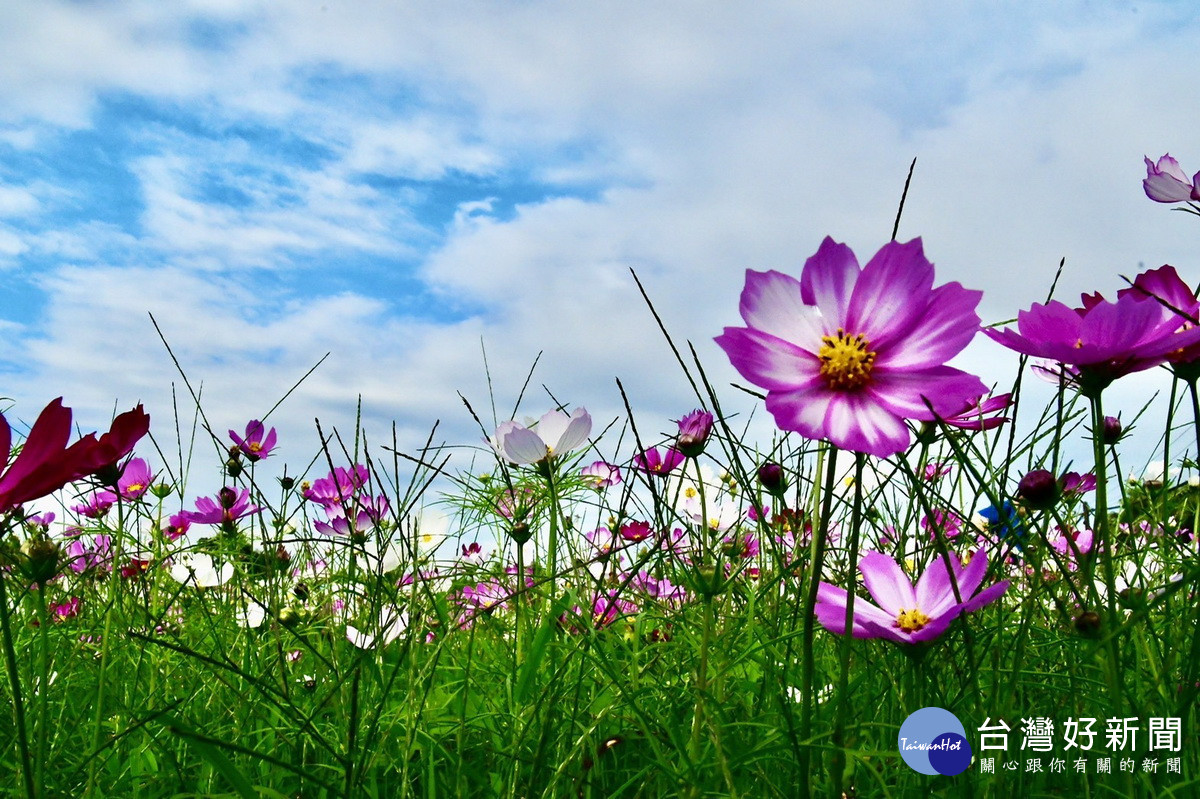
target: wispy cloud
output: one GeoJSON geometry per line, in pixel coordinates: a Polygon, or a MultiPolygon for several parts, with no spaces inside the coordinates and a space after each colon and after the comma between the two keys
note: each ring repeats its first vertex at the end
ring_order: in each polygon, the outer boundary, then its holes
{"type": "MultiPolygon", "coordinates": [[[[538,383],[604,417],[622,411],[612,378],[620,375],[636,408],[665,421],[695,404],[629,275],[635,269],[679,343],[693,342],[717,385],[735,378],[710,339],[735,319],[744,268],[796,269],[827,233],[868,256],[887,238],[909,159],[920,158],[900,236],[923,235],[940,277],[986,290],[984,316],[999,320],[1041,297],[1060,258],[1068,257],[1063,292],[1120,286],[1113,275],[1190,253],[1192,232],[1140,196],[1141,156],[1187,146],[1199,120],[1189,97],[1196,16],[1174,3],[1056,5],[1018,16],[1002,3],[799,4],[783,2],[693,10],[646,4],[241,3],[194,0],[184,4],[17,2],[0,10],[0,262],[7,266],[7,381],[29,406],[61,393],[93,417],[138,398],[167,413],[173,368],[147,321],[152,311],[224,427],[261,413],[326,351],[333,355],[277,414],[282,426],[304,437],[318,415],[349,424],[361,395],[365,419],[378,431],[395,419],[412,445],[438,417],[452,442],[479,438],[455,393],[486,401],[482,346],[502,405],[512,402],[534,357],[543,352],[531,411],[549,404],[538,383]]],[[[981,344],[964,356],[990,380],[1010,380],[1012,366],[981,344]]],[[[1195,283],[1196,265],[1178,264],[1195,283]]]]}

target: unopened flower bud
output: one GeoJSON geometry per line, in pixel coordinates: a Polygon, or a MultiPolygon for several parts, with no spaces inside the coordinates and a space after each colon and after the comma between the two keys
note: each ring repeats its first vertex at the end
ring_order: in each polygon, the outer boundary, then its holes
{"type": "Polygon", "coordinates": [[[230,458],[225,465],[225,469],[228,476],[232,477],[236,477],[241,474],[243,470],[243,466],[239,459],[230,458]]]}
{"type": "Polygon", "coordinates": [[[1085,611],[1074,619],[1074,624],[1078,632],[1086,637],[1095,637],[1099,632],[1102,625],[1102,620],[1098,613],[1091,611],[1085,611]]]}
{"type": "Polygon", "coordinates": [[[1122,436],[1123,428],[1119,419],[1112,416],[1105,416],[1103,426],[1102,439],[1105,444],[1110,445],[1117,443],[1122,436]]]}
{"type": "Polygon", "coordinates": [[[1020,480],[1017,490],[1017,495],[1030,507],[1037,509],[1047,509],[1053,506],[1057,500],[1059,491],[1058,482],[1050,470],[1038,469],[1029,472],[1020,480]]]}
{"type": "Polygon", "coordinates": [[[679,432],[676,442],[675,448],[686,457],[694,458],[699,456],[703,451],[711,434],[714,419],[711,413],[698,409],[687,415],[678,422],[679,432]]]}
{"type": "Polygon", "coordinates": [[[26,557],[24,568],[25,574],[32,583],[43,584],[54,578],[58,574],[60,562],[60,551],[57,543],[45,538],[40,538],[28,541],[24,546],[23,550],[26,557]]]}
{"type": "Polygon", "coordinates": [[[291,477],[285,476],[279,479],[279,481],[281,486],[284,491],[290,491],[295,485],[295,480],[291,477]]]}
{"type": "Polygon", "coordinates": [[[161,500],[168,498],[173,492],[173,487],[165,482],[161,482],[152,485],[150,489],[152,495],[161,500]]]}
{"type": "Polygon", "coordinates": [[[528,524],[523,521],[519,521],[512,524],[509,529],[509,535],[518,545],[522,545],[528,541],[532,534],[528,524]]]}
{"type": "Polygon", "coordinates": [[[759,468],[757,474],[759,481],[765,490],[776,496],[781,496],[787,488],[786,478],[783,467],[775,462],[769,461],[762,464],[759,468]]]}
{"type": "Polygon", "coordinates": [[[238,493],[233,488],[227,487],[222,487],[218,493],[218,499],[223,509],[231,509],[236,504],[238,497],[238,493]]]}

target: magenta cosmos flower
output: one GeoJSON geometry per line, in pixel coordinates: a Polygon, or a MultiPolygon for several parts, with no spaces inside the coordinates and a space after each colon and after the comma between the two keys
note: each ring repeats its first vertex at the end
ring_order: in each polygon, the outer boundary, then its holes
{"type": "Polygon", "coordinates": [[[12,432],[7,420],[0,414],[0,497],[0,513],[8,512],[22,503],[48,495],[70,482],[101,471],[110,471],[148,431],[149,418],[140,406],[115,418],[110,430],[97,439],[95,434],[88,434],[69,446],[72,413],[70,408],[64,407],[61,396],[47,405],[39,415],[14,460],[9,463],[12,445],[12,432]]]}
{"type": "Polygon", "coordinates": [[[766,406],[781,429],[795,431],[809,438],[827,440],[844,449],[885,457],[904,450],[911,439],[904,419],[928,421],[958,412],[987,389],[980,379],[945,364],[965,347],[980,327],[975,309],[982,295],[953,282],[934,288],[934,267],[924,256],[921,241],[889,242],[861,269],[851,249],[828,238],[805,264],[799,280],[781,273],[748,271],[739,309],[748,327],[726,329],[716,340],[744,378],[767,390],[766,406]]]}
{"type": "Polygon", "coordinates": [[[182,520],[192,524],[204,524],[219,525],[226,529],[232,529],[234,521],[245,516],[257,513],[262,509],[250,502],[249,490],[243,487],[239,490],[224,486],[218,493],[216,498],[200,497],[195,500],[197,511],[185,511],[180,514],[182,520]]]}
{"type": "Polygon", "coordinates": [[[1167,153],[1155,163],[1145,156],[1147,176],[1143,183],[1145,192],[1150,199],[1164,203],[1170,203],[1200,200],[1200,172],[1190,179],[1176,160],[1167,153]]]}
{"type": "Polygon", "coordinates": [[[654,475],[664,476],[670,473],[685,461],[684,454],[673,447],[668,447],[661,449],[657,447],[652,447],[635,456],[632,463],[635,469],[654,475]]]}
{"type": "Polygon", "coordinates": [[[267,457],[277,444],[277,433],[275,428],[266,429],[263,423],[258,420],[252,420],[247,424],[244,436],[239,436],[232,428],[227,433],[240,451],[252,462],[267,457]]]}
{"type": "Polygon", "coordinates": [[[688,414],[678,421],[679,433],[676,442],[676,448],[687,457],[698,457],[703,451],[711,434],[714,422],[712,413],[698,409],[688,414]]]}
{"type": "Polygon", "coordinates": [[[1001,344],[1020,353],[1057,362],[1073,369],[1069,371],[1081,392],[1094,397],[1118,377],[1156,366],[1166,361],[1172,352],[1200,342],[1200,328],[1180,330],[1186,322],[1185,317],[1165,311],[1155,299],[1135,293],[1124,293],[1113,303],[1096,294],[1083,296],[1083,306],[1074,309],[1058,301],[1035,305],[1017,315],[1017,329],[985,330],[986,335],[1001,344]]]}
{"type": "MultiPolygon", "coordinates": [[[[976,594],[987,568],[987,557],[980,549],[971,557],[967,566],[962,566],[954,554],[948,555],[953,572],[947,570],[945,561],[938,557],[924,572],[914,587],[902,569],[892,558],[877,552],[869,552],[860,560],[859,568],[868,591],[876,605],[856,597],[852,619],[852,635],[858,638],[884,638],[900,644],[913,644],[931,640],[941,635],[959,615],[976,610],[994,601],[1008,589],[1008,581],[997,583],[976,594]],[[953,586],[956,582],[962,602],[956,602],[953,586]]],[[[848,593],[843,589],[821,581],[815,611],[818,622],[832,633],[845,634],[848,593]]]]}

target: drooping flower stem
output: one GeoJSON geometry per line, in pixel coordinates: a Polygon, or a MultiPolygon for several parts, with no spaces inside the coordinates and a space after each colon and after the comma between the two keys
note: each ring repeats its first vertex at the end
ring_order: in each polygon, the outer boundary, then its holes
{"type": "Polygon", "coordinates": [[[801,736],[804,746],[801,750],[801,761],[799,765],[801,796],[806,799],[811,795],[808,775],[811,775],[812,726],[815,701],[814,686],[815,666],[814,657],[815,609],[823,566],[833,497],[833,489],[836,477],[837,447],[830,446],[821,498],[821,508],[817,526],[810,542],[811,559],[809,579],[803,612],[802,651],[802,697],[801,736]]]}
{"type": "MultiPolygon", "coordinates": [[[[0,633],[3,639],[5,665],[9,680],[13,706],[12,710],[21,762],[21,770],[25,792],[27,799],[35,799],[38,795],[35,787],[33,766],[31,759],[26,723],[24,702],[21,690],[19,672],[10,623],[10,611],[4,569],[0,569],[0,633]]],[[[8,537],[7,525],[3,536],[8,537]]]]}
{"type": "Polygon", "coordinates": [[[1094,550],[1100,553],[1101,562],[1106,590],[1106,616],[1105,635],[1107,639],[1109,660],[1107,671],[1113,710],[1118,711],[1123,705],[1123,684],[1119,642],[1116,630],[1119,624],[1114,561],[1115,542],[1112,537],[1107,498],[1107,453],[1103,438],[1104,416],[1100,391],[1096,391],[1089,396],[1092,410],[1092,435],[1095,464],[1094,469],[1096,480],[1096,505],[1094,539],[1094,550]]]}
{"type": "MultiPolygon", "coordinates": [[[[844,782],[847,775],[845,751],[845,723],[850,714],[849,687],[849,675],[853,635],[843,635],[839,642],[839,677],[837,693],[839,705],[835,720],[833,739],[834,751],[833,779],[844,782]]],[[[849,554],[848,563],[855,565],[858,561],[859,536],[862,513],[862,480],[866,456],[858,452],[855,457],[854,489],[849,537],[849,554]]],[[[845,620],[846,630],[852,629],[855,597],[856,592],[848,591],[845,620]]],[[[926,448],[922,447],[923,460],[926,448]]]]}

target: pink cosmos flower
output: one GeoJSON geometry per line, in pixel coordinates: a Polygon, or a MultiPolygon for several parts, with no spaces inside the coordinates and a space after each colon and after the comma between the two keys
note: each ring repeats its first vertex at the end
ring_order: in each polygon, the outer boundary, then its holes
{"type": "Polygon", "coordinates": [[[1194,178],[1189,178],[1175,159],[1166,153],[1155,164],[1148,157],[1144,157],[1148,175],[1143,182],[1145,192],[1149,198],[1157,202],[1170,203],[1200,200],[1200,172],[1194,178]]]}
{"type": "Polygon", "coordinates": [[[678,421],[679,431],[675,447],[686,457],[698,457],[704,450],[712,431],[714,420],[712,413],[698,409],[688,414],[678,421]]]}
{"type": "Polygon", "coordinates": [[[1094,396],[1116,379],[1124,375],[1156,366],[1166,361],[1171,352],[1200,342],[1200,327],[1180,331],[1186,320],[1181,316],[1163,313],[1160,305],[1152,299],[1127,293],[1115,302],[1106,301],[1099,295],[1084,295],[1082,307],[1073,309],[1058,301],[1035,305],[1018,314],[1017,329],[987,329],[984,334],[1008,348],[1033,357],[1044,358],[1074,367],[1079,390],[1087,396],[1094,396]]]}
{"type": "Polygon", "coordinates": [[[962,532],[963,518],[951,510],[944,510],[937,508],[932,508],[930,514],[922,517],[920,524],[923,530],[928,531],[931,541],[940,533],[948,540],[956,537],[962,532]]]}
{"type": "Polygon", "coordinates": [[[61,396],[45,407],[31,429],[17,457],[9,464],[12,446],[12,432],[7,420],[0,413],[0,470],[7,469],[0,478],[0,513],[7,512],[22,503],[48,495],[70,482],[114,467],[148,431],[149,419],[140,405],[133,410],[120,415],[114,420],[110,430],[97,439],[95,434],[88,434],[68,447],[71,430],[71,410],[63,406],[61,396]]]}
{"type": "Polygon", "coordinates": [[[991,396],[981,396],[971,401],[958,411],[940,419],[943,424],[961,429],[974,431],[991,430],[1009,421],[1008,417],[999,414],[1010,405],[1012,393],[991,396]]]}
{"type": "Polygon", "coordinates": [[[620,535],[622,539],[632,542],[639,542],[644,541],[650,538],[654,535],[654,530],[650,524],[646,521],[634,520],[623,525],[620,529],[620,535]]]}
{"type": "MultiPolygon", "coordinates": [[[[1118,297],[1129,295],[1145,298],[1159,305],[1160,311],[1167,320],[1182,319],[1181,332],[1195,328],[1200,322],[1200,301],[1195,296],[1192,289],[1180,278],[1175,268],[1169,265],[1164,265],[1156,269],[1145,271],[1136,277],[1132,286],[1118,292],[1118,297]]],[[[1167,355],[1167,363],[1178,376],[1187,380],[1200,376],[1200,342],[1171,351],[1167,355]]]]}
{"type": "Polygon", "coordinates": [[[534,425],[526,426],[515,421],[505,421],[498,426],[490,443],[499,455],[514,464],[533,464],[564,454],[585,444],[591,431],[592,419],[584,408],[575,408],[570,415],[558,410],[552,410],[543,415],[534,425]]]}
{"type": "MultiPolygon", "coordinates": [[[[931,640],[941,635],[959,615],[976,610],[994,601],[1007,590],[1009,583],[1004,580],[977,593],[987,568],[987,560],[983,550],[977,550],[963,567],[953,553],[948,555],[953,571],[947,572],[945,561],[939,557],[929,565],[914,587],[900,566],[891,558],[879,552],[868,552],[859,563],[864,582],[876,605],[857,597],[854,605],[851,634],[857,638],[885,638],[899,644],[913,644],[931,640]],[[955,601],[954,582],[958,587],[961,603],[955,601]]],[[[818,621],[828,630],[837,634],[846,634],[847,591],[821,581],[815,611],[818,621]]]]}
{"type": "Polygon", "coordinates": [[[597,461],[581,469],[581,476],[594,480],[596,489],[620,484],[622,480],[621,470],[616,466],[603,461],[597,461]]]}
{"type": "Polygon", "coordinates": [[[238,490],[225,486],[218,493],[216,498],[202,497],[195,499],[196,511],[185,511],[181,515],[188,523],[220,525],[229,529],[235,520],[262,510],[249,502],[249,490],[245,488],[238,490]]]}
{"type": "Polygon", "coordinates": [[[657,447],[653,447],[638,454],[633,460],[633,466],[637,469],[655,475],[666,476],[686,460],[683,454],[673,447],[669,447],[661,450],[657,447]]]}
{"type": "Polygon", "coordinates": [[[277,444],[277,434],[275,428],[266,431],[264,424],[258,420],[252,420],[247,424],[244,436],[240,436],[232,429],[227,432],[240,451],[245,454],[249,460],[254,461],[267,457],[277,444]]]}
{"type": "Polygon", "coordinates": [[[169,517],[167,526],[162,530],[163,534],[169,541],[173,541],[177,540],[186,534],[190,527],[190,522],[187,517],[187,512],[180,512],[169,517]]]}
{"type": "Polygon", "coordinates": [[[911,441],[905,419],[928,421],[957,412],[987,390],[980,379],[945,364],[963,350],[978,330],[979,318],[974,311],[982,295],[953,282],[934,288],[934,267],[924,256],[921,240],[888,243],[861,269],[851,249],[827,237],[804,267],[799,280],[781,273],[748,271],[739,309],[747,327],[727,327],[716,340],[745,379],[767,390],[766,406],[781,429],[795,431],[809,438],[827,440],[844,449],[885,457],[901,452],[911,441]]]}
{"type": "Polygon", "coordinates": [[[352,470],[341,467],[337,467],[327,476],[308,484],[302,484],[302,496],[327,508],[338,508],[353,497],[359,489],[367,484],[369,477],[367,466],[358,463],[352,470]]]}
{"type": "Polygon", "coordinates": [[[130,501],[138,499],[148,491],[153,481],[154,476],[147,462],[141,458],[132,458],[125,466],[117,483],[117,491],[124,500],[130,501]]]}

